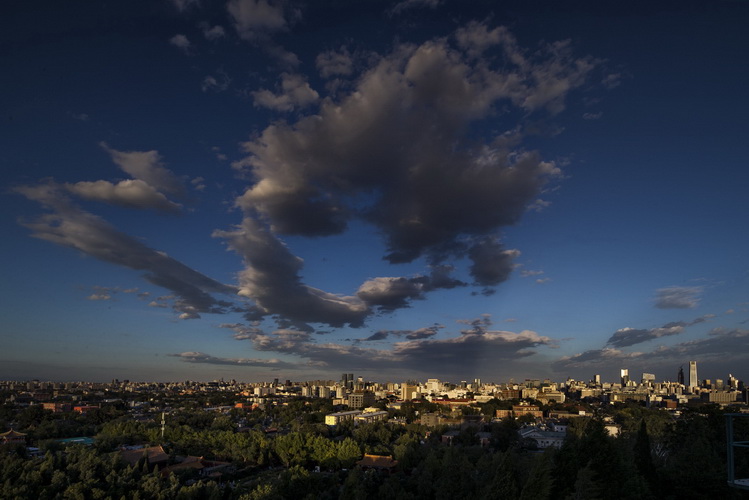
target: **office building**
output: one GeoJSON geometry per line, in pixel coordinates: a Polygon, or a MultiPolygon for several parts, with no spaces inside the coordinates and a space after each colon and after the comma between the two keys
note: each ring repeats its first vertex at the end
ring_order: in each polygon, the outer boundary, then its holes
{"type": "Polygon", "coordinates": [[[694,392],[699,385],[698,381],[697,370],[697,361],[689,361],[689,387],[690,391],[694,392]]]}

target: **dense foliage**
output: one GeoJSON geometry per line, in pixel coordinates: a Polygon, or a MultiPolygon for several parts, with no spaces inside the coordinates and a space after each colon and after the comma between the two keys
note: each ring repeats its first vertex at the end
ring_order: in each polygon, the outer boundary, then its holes
{"type": "MultiPolygon", "coordinates": [[[[34,407],[6,413],[37,439],[45,454],[40,457],[27,457],[25,447],[6,446],[0,455],[0,498],[79,499],[108,498],[230,498],[253,499],[313,498],[376,499],[460,498],[555,499],[741,498],[741,493],[726,486],[724,418],[720,409],[710,406],[687,412],[679,418],[634,404],[621,405],[595,417],[572,418],[563,447],[539,452],[518,439],[519,422],[509,419],[480,428],[464,426],[449,446],[440,440],[447,427],[428,429],[414,423],[402,425],[379,423],[358,426],[343,425],[333,430],[322,424],[324,414],[332,410],[328,402],[297,400],[286,405],[269,406],[266,410],[218,412],[192,408],[172,412],[162,440],[159,419],[137,421],[116,408],[85,416],[51,414],[34,407]],[[178,456],[193,455],[229,462],[235,467],[218,478],[204,478],[193,470],[163,475],[142,460],[133,467],[122,460],[118,446],[137,443],[162,444],[173,460],[178,456]],[[364,453],[391,455],[399,462],[393,472],[363,471],[354,466],[364,453]],[[97,441],[92,447],[64,446],[52,438],[93,430],[97,441]],[[612,438],[605,429],[603,416],[620,424],[623,434],[612,438]],[[479,446],[476,432],[480,430],[491,432],[490,446],[479,446]]],[[[749,472],[747,457],[740,457],[737,466],[749,472]]],[[[400,416],[407,416],[414,408],[405,407],[400,416]]]]}

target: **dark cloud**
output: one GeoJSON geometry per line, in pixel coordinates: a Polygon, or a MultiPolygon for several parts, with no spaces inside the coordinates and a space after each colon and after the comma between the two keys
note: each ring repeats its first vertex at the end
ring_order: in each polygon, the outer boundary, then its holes
{"type": "Polygon", "coordinates": [[[302,261],[291,253],[286,246],[258,223],[247,217],[241,226],[233,231],[216,231],[214,235],[225,239],[228,243],[229,247],[243,257],[247,269],[239,273],[239,293],[253,300],[256,305],[254,318],[259,319],[268,314],[277,314],[296,321],[323,323],[340,328],[347,324],[360,327],[370,311],[366,303],[357,297],[334,295],[308,286],[302,283],[299,273],[302,267],[302,261]]]}
{"type": "MultiPolygon", "coordinates": [[[[240,275],[241,293],[256,302],[253,319],[276,314],[281,321],[359,326],[376,310],[390,311],[407,306],[431,290],[467,285],[450,275],[454,269],[446,260],[470,258],[470,275],[486,294],[510,276],[518,250],[506,250],[494,234],[500,227],[516,223],[550,179],[560,174],[559,168],[520,146],[525,136],[516,116],[559,113],[569,92],[583,83],[594,62],[589,58],[574,58],[566,43],[551,44],[532,54],[518,47],[514,38],[504,27],[489,31],[485,24],[473,23],[460,30],[454,39],[436,39],[420,45],[399,45],[387,56],[370,58],[370,67],[333,95],[321,100],[315,114],[298,118],[296,122],[276,122],[243,146],[249,156],[233,164],[235,168],[248,171],[256,181],[236,202],[244,210],[244,222],[237,230],[217,232],[245,261],[246,269],[240,275]],[[431,266],[429,275],[410,277],[374,277],[363,283],[354,296],[334,295],[301,283],[301,260],[292,255],[277,235],[325,236],[341,233],[355,216],[374,225],[385,238],[386,260],[395,265],[424,257],[431,266]],[[490,136],[476,137],[476,125],[491,119],[494,126],[490,136]],[[476,60],[475,54],[493,48],[492,56],[476,60]],[[501,118],[507,108],[517,112],[504,124],[501,118]]],[[[286,74],[282,93],[254,95],[268,106],[287,112],[299,100],[291,95],[299,90],[309,104],[316,95],[303,79],[286,74]]],[[[344,50],[320,56],[317,67],[328,76],[352,74],[351,56],[344,50]]]]}
{"type": "Polygon", "coordinates": [[[701,317],[689,322],[680,321],[668,323],[660,327],[649,329],[636,329],[627,327],[618,330],[611,336],[607,342],[608,345],[618,348],[630,346],[661,337],[676,335],[680,334],[688,327],[706,321],[707,317],[701,317]]]}
{"type": "Polygon", "coordinates": [[[419,340],[433,337],[435,335],[445,326],[441,325],[433,325],[433,326],[412,330],[381,330],[376,332],[369,337],[361,340],[364,341],[371,341],[384,340],[391,336],[405,337],[408,340],[419,340]]]}
{"type": "Polygon", "coordinates": [[[360,286],[357,292],[357,296],[368,304],[378,307],[384,310],[391,310],[406,307],[409,301],[416,298],[421,298],[423,294],[423,285],[407,278],[399,277],[381,277],[366,281],[360,286]]]}
{"type": "Polygon", "coordinates": [[[507,280],[514,266],[513,261],[520,253],[518,250],[504,250],[502,245],[494,238],[486,238],[470,247],[468,254],[470,259],[473,263],[470,268],[470,272],[477,284],[484,286],[493,286],[507,280]]]}
{"type": "Polygon", "coordinates": [[[51,212],[31,221],[21,223],[32,231],[32,236],[63,246],[75,249],[85,254],[106,262],[145,272],[144,278],[154,284],[170,290],[177,296],[173,307],[183,319],[196,318],[202,312],[224,313],[231,304],[214,298],[213,293],[236,295],[236,289],[209,278],[161,252],[151,249],[136,239],[119,231],[102,219],[75,206],[67,199],[59,187],[52,182],[33,186],[18,187],[16,191],[48,208],[51,212]]]}
{"type": "Polygon", "coordinates": [[[212,356],[201,352],[184,352],[177,354],[169,354],[169,356],[178,358],[183,361],[191,363],[201,363],[217,365],[226,365],[255,367],[270,368],[276,370],[282,369],[287,370],[301,367],[297,364],[286,362],[276,359],[244,358],[224,358],[212,356]]]}
{"type": "Polygon", "coordinates": [[[390,332],[386,331],[379,331],[377,332],[376,332],[370,336],[364,339],[361,340],[363,341],[376,341],[383,340],[388,338],[390,332]]]}
{"type": "Polygon", "coordinates": [[[426,293],[441,288],[452,288],[466,284],[451,277],[452,267],[444,265],[432,267],[429,274],[412,277],[378,277],[365,281],[358,289],[355,296],[346,296],[333,294],[305,285],[300,277],[303,261],[292,254],[286,246],[265,227],[250,217],[244,219],[241,226],[232,231],[215,231],[214,236],[225,239],[230,249],[242,256],[246,269],[239,273],[239,294],[254,300],[255,306],[245,314],[249,321],[258,321],[269,315],[277,315],[276,320],[279,325],[311,331],[310,323],[319,323],[337,327],[348,325],[352,327],[361,327],[367,318],[377,310],[390,311],[408,306],[411,300],[423,299],[426,293]]]}
{"type": "Polygon", "coordinates": [[[702,362],[709,362],[719,368],[726,362],[745,360],[749,363],[749,330],[716,328],[710,331],[706,337],[680,343],[670,346],[662,346],[648,352],[626,352],[613,348],[591,350],[572,356],[562,358],[553,363],[553,367],[557,372],[572,369],[588,369],[593,367],[618,366],[635,366],[648,369],[669,364],[682,363],[686,360],[698,360],[702,362]]]}
{"type": "Polygon", "coordinates": [[[418,46],[402,45],[358,78],[353,89],[338,100],[324,99],[316,115],[303,117],[293,124],[276,123],[265,129],[259,137],[243,145],[250,155],[236,166],[250,169],[257,181],[237,202],[251,216],[258,214],[269,219],[273,232],[310,236],[330,235],[344,231],[350,217],[361,217],[377,226],[385,237],[388,249],[386,257],[392,263],[412,261],[422,255],[442,255],[445,248],[463,247],[463,236],[482,237],[502,226],[515,223],[551,176],[559,172],[553,164],[542,161],[538,154],[515,147],[522,138],[515,122],[506,124],[515,133],[495,135],[477,143],[468,133],[472,125],[491,117],[496,123],[499,106],[509,106],[526,113],[543,109],[558,112],[568,91],[580,85],[593,64],[587,59],[574,59],[565,46],[553,45],[533,56],[526,55],[509,35],[497,40],[506,54],[497,61],[477,62],[442,38],[418,46]]]}
{"type": "Polygon", "coordinates": [[[334,343],[318,343],[310,341],[310,337],[303,335],[294,335],[290,332],[276,332],[272,335],[257,336],[252,341],[255,350],[298,356],[311,365],[337,370],[353,366],[362,371],[395,371],[405,369],[434,374],[436,369],[443,374],[465,374],[466,367],[478,364],[493,365],[498,362],[506,364],[532,356],[540,346],[553,346],[553,340],[528,330],[517,333],[506,331],[493,331],[482,328],[463,331],[459,336],[442,339],[431,339],[442,326],[435,325],[412,331],[385,331],[377,332],[365,340],[383,340],[391,335],[404,336],[409,340],[394,343],[390,349],[363,348],[360,343],[345,345],[334,343]]]}
{"type": "Polygon", "coordinates": [[[680,309],[695,308],[699,303],[700,299],[700,295],[703,291],[702,287],[687,287],[675,286],[656,290],[655,307],[662,309],[671,309],[673,308],[680,309]]]}

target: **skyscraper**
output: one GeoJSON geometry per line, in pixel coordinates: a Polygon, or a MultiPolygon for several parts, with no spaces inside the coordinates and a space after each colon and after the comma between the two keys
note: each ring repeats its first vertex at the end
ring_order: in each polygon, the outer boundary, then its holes
{"type": "Polygon", "coordinates": [[[697,366],[697,361],[689,361],[689,387],[690,391],[694,392],[694,390],[698,387],[697,366]]]}
{"type": "Polygon", "coordinates": [[[624,368],[620,370],[620,374],[621,382],[622,387],[626,387],[629,381],[629,376],[628,369],[624,368]]]}

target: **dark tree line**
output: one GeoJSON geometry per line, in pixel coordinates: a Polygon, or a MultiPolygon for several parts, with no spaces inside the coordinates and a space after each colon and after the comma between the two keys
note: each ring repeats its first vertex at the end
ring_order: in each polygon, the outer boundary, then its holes
{"type": "MultiPolygon", "coordinates": [[[[65,448],[46,441],[47,454],[40,458],[26,458],[23,448],[4,448],[0,457],[0,498],[227,498],[260,499],[340,498],[361,500],[389,498],[412,499],[627,499],[741,498],[741,493],[726,486],[724,411],[710,406],[687,412],[679,418],[633,404],[615,406],[608,415],[624,429],[620,437],[609,436],[602,417],[579,417],[570,420],[567,438],[560,449],[534,450],[518,439],[519,422],[508,419],[483,427],[464,427],[448,446],[439,439],[448,427],[427,429],[417,424],[398,425],[379,422],[360,426],[347,424],[331,430],[322,424],[323,415],[332,409],[325,401],[299,401],[261,411],[225,414],[188,409],[171,414],[163,440],[157,422],[137,422],[113,411],[110,415],[80,420],[77,424],[97,429],[95,446],[65,448]],[[217,480],[204,479],[189,471],[164,477],[152,471],[144,461],[131,468],[115,450],[122,444],[140,443],[162,444],[171,456],[196,455],[233,463],[236,471],[217,480]],[[364,453],[392,455],[399,463],[391,473],[360,470],[354,466],[364,453]],[[479,446],[476,431],[490,431],[490,446],[479,446]],[[270,425],[280,429],[276,434],[264,432],[270,425]],[[237,420],[244,421],[242,432],[238,432],[237,420]]],[[[29,410],[24,415],[32,429],[46,429],[51,421],[57,426],[66,420],[29,410]]],[[[737,466],[749,475],[747,456],[740,457],[737,466]]],[[[494,411],[495,402],[480,410],[494,411]]],[[[405,407],[406,418],[413,408],[405,407]]]]}

